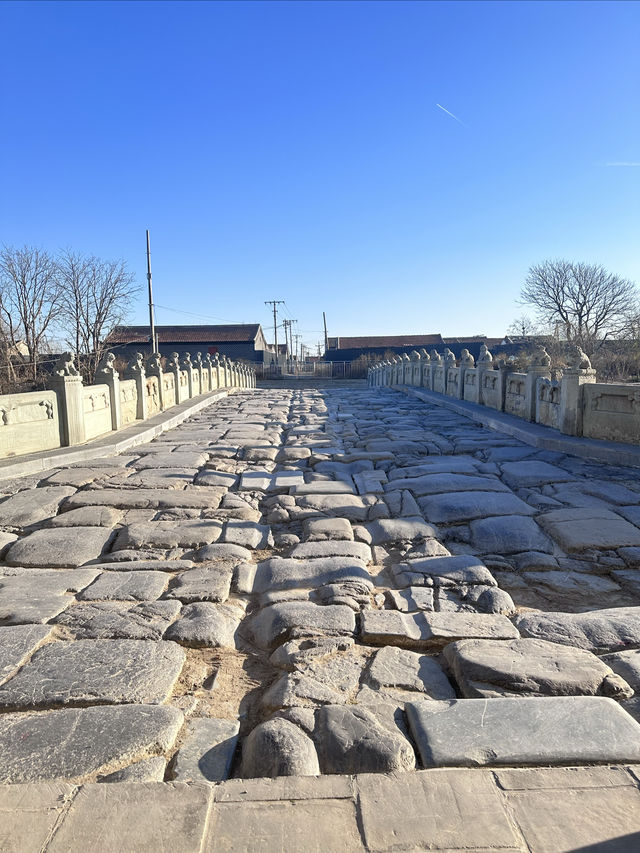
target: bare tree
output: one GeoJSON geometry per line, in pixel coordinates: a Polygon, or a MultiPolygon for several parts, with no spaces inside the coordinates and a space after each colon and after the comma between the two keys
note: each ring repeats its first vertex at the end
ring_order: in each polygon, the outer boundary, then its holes
{"type": "Polygon", "coordinates": [[[528,316],[523,314],[512,322],[507,331],[508,334],[520,337],[525,337],[534,336],[540,333],[539,326],[528,316]]]}
{"type": "Polygon", "coordinates": [[[90,383],[94,380],[96,368],[104,351],[104,340],[113,327],[123,321],[133,298],[139,289],[134,280],[134,275],[128,271],[124,261],[104,261],[92,256],[83,256],[66,249],[58,263],[63,292],[63,303],[65,308],[63,324],[69,343],[78,354],[79,364],[90,383]]]}
{"type": "Polygon", "coordinates": [[[60,287],[56,264],[49,254],[37,248],[26,246],[20,249],[5,246],[0,253],[0,316],[4,322],[5,332],[12,347],[23,339],[28,351],[32,380],[37,378],[38,355],[45,339],[47,330],[60,311],[60,287]]]}
{"type": "Polygon", "coordinates": [[[621,333],[624,329],[637,297],[636,285],[632,282],[609,272],[600,265],[570,262],[563,260],[548,260],[530,268],[521,295],[521,301],[534,307],[541,322],[548,327],[561,326],[567,341],[579,344],[589,354],[593,353],[607,338],[621,333]]]}

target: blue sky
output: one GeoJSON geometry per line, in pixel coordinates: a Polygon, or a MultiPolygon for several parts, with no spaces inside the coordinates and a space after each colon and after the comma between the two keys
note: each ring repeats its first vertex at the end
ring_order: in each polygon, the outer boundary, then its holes
{"type": "MultiPolygon", "coordinates": [[[[618,274],[640,281],[640,165],[640,152],[640,4],[633,2],[365,2],[28,2],[0,3],[0,83],[3,107],[0,140],[0,243],[74,248],[108,258],[123,257],[145,285],[145,228],[151,229],[154,287],[158,323],[271,322],[267,299],[282,299],[308,345],[321,339],[322,310],[326,310],[330,335],[425,333],[500,335],[523,309],[515,303],[528,266],[551,256],[602,263],[618,274]]],[[[131,322],[146,322],[145,297],[131,307],[131,322]]]]}

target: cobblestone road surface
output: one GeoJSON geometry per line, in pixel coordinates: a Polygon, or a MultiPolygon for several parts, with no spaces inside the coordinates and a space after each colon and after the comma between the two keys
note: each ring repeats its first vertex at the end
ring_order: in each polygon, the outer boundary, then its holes
{"type": "Polygon", "coordinates": [[[0,782],[15,784],[62,778],[73,783],[145,781],[209,782],[235,777],[383,773],[442,767],[509,767],[639,763],[640,607],[640,479],[638,469],[610,466],[533,448],[453,413],[392,391],[343,388],[326,390],[261,389],[232,395],[135,451],[0,484],[0,782]]]}

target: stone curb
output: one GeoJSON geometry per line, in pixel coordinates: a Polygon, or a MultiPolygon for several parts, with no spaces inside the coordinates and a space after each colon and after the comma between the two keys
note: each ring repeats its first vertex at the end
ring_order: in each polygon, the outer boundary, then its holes
{"type": "Polygon", "coordinates": [[[542,449],[565,453],[590,460],[616,465],[640,467],[640,447],[635,445],[563,435],[549,427],[524,421],[514,416],[468,402],[456,400],[437,393],[408,386],[389,386],[390,389],[451,410],[495,430],[509,435],[531,446],[542,449]]]}
{"type": "Polygon", "coordinates": [[[239,389],[221,389],[199,397],[192,398],[152,417],[147,420],[133,423],[119,430],[78,446],[56,449],[38,454],[30,454],[0,461],[0,480],[27,475],[78,462],[86,461],[109,454],[117,454],[135,446],[151,440],[162,433],[173,428],[192,415],[239,389]]]}
{"type": "Polygon", "coordinates": [[[640,840],[640,795],[637,766],[594,767],[473,769],[452,768],[391,774],[232,780],[211,786],[170,782],[73,785],[62,781],[0,786],[0,848],[6,853],[107,853],[116,850],[138,853],[169,849],[187,853],[237,850],[270,853],[317,851],[327,853],[431,850],[464,851],[502,850],[535,853],[587,850],[636,851],[640,840]]]}

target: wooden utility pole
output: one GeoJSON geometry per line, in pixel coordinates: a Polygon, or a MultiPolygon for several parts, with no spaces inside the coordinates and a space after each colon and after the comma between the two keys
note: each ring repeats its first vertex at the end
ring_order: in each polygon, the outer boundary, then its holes
{"type": "Polygon", "coordinates": [[[147,273],[148,285],[149,313],[150,341],[153,352],[157,351],[157,342],[155,330],[154,311],[152,289],[152,280],[150,254],[150,234],[149,230],[146,230],[147,273]]]}
{"type": "Polygon", "coordinates": [[[285,302],[282,300],[268,300],[263,304],[268,305],[270,304],[273,305],[274,329],[274,340],[275,356],[275,360],[276,368],[278,365],[278,352],[277,329],[277,304],[282,304],[285,302]]]}
{"type": "Polygon", "coordinates": [[[325,354],[328,350],[328,338],[327,329],[326,314],[323,310],[324,333],[325,345],[325,354]]]}

